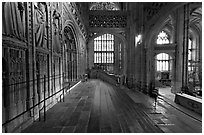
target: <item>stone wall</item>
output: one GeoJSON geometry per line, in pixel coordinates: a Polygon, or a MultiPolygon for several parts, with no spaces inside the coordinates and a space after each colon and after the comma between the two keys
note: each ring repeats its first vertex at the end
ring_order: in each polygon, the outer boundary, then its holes
{"type": "MultiPolygon", "coordinates": [[[[43,107],[43,103],[38,105],[33,109],[29,109],[41,101],[50,96],[64,87],[64,74],[65,68],[64,64],[68,62],[64,57],[67,52],[63,48],[65,36],[62,36],[64,23],[67,21],[73,22],[73,33],[83,33],[81,34],[76,34],[74,42],[76,43],[76,54],[77,56],[75,61],[77,61],[75,66],[76,70],[76,75],[75,80],[67,80],[70,82],[77,82],[81,75],[85,73],[86,66],[86,45],[85,30],[78,25],[83,25],[82,23],[78,24],[75,18],[71,12],[68,12],[69,18],[64,17],[62,14],[65,8],[71,10],[71,6],[57,2],[51,2],[53,3],[45,2],[4,2],[2,5],[2,47],[2,82],[3,86],[2,90],[2,124],[3,122],[2,132],[19,132],[33,122],[39,118],[39,112],[43,113],[44,110],[40,111],[43,107]],[[11,121],[9,120],[24,112],[25,113],[11,121]]],[[[61,92],[46,100],[46,111],[59,101],[59,98],[62,93],[61,92]]]]}

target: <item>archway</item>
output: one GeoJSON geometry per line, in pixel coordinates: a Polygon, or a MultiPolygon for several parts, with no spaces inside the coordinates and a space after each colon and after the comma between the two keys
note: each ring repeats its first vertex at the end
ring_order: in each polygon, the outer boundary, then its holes
{"type": "Polygon", "coordinates": [[[65,36],[64,41],[63,51],[64,61],[64,78],[65,82],[70,81],[76,81],[77,79],[77,50],[76,43],[77,45],[76,41],[75,36],[71,27],[69,26],[65,26],[64,31],[64,38],[65,36]]]}
{"type": "Polygon", "coordinates": [[[173,99],[175,98],[175,94],[172,93],[171,89],[173,78],[173,58],[167,53],[160,53],[155,56],[155,87],[159,90],[159,94],[160,94],[171,99],[173,99]]]}
{"type": "MultiPolygon", "coordinates": [[[[155,65],[156,64],[151,62],[154,61],[152,56],[156,53],[160,52],[171,52],[168,54],[173,54],[173,73],[174,71],[172,78],[172,92],[175,93],[182,91],[188,94],[192,94],[194,92],[190,91],[193,90],[197,91],[198,87],[196,86],[196,82],[200,82],[202,78],[200,77],[199,79],[199,74],[201,74],[201,69],[203,68],[200,68],[201,63],[199,59],[201,59],[201,53],[200,49],[198,49],[201,43],[201,38],[200,40],[199,35],[201,35],[201,18],[202,14],[201,13],[201,9],[197,7],[199,5],[190,4],[189,25],[188,32],[188,36],[185,36],[185,39],[181,37],[181,36],[183,32],[184,28],[178,26],[182,26],[182,24],[178,17],[183,15],[181,14],[173,14],[176,12],[172,11],[159,19],[158,20],[153,27],[147,32],[145,37],[150,40],[145,41],[145,45],[148,49],[147,54],[147,61],[151,61],[145,66],[150,67],[155,65]],[[193,48],[190,48],[191,50],[187,50],[188,48],[194,45],[195,44],[191,44],[191,46],[185,47],[184,48],[183,41],[186,41],[186,45],[187,44],[189,43],[187,38],[190,36],[191,40],[193,39],[192,35],[197,35],[196,38],[194,36],[194,41],[198,46],[194,48],[195,54],[199,57],[193,61],[188,58],[188,54],[184,57],[183,53],[180,53],[184,51],[184,50],[190,52],[189,55],[192,51],[192,49],[193,48]],[[158,34],[162,30],[172,37],[170,41],[170,44],[160,46],[156,44],[152,44],[153,41],[158,34]],[[192,88],[188,87],[191,82],[194,84],[192,88]],[[193,9],[195,9],[196,13],[195,13],[193,9]],[[192,75],[192,78],[188,78],[191,76],[192,75]],[[191,68],[193,66],[196,68],[191,68]],[[191,67],[188,66],[190,65],[191,67]],[[190,83],[188,82],[191,81],[190,83]]],[[[155,79],[155,71],[153,67],[153,70],[151,70],[147,71],[147,78],[146,76],[147,83],[153,82],[155,79]]],[[[183,8],[180,6],[184,6],[182,5],[181,5],[176,8],[173,10],[178,11],[180,10],[184,12],[183,8]]],[[[199,88],[203,87],[199,84],[199,88]]]]}
{"type": "Polygon", "coordinates": [[[165,53],[160,53],[155,56],[155,82],[158,82],[154,85],[156,85],[157,88],[159,84],[157,83],[160,82],[160,86],[171,86],[172,72],[172,58],[169,54],[165,53]]]}

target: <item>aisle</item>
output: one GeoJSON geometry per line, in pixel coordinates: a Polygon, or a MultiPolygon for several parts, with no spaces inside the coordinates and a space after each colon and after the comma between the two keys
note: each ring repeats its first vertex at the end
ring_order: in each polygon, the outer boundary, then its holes
{"type": "Polygon", "coordinates": [[[61,103],[58,103],[47,112],[47,122],[35,122],[29,127],[22,132],[27,133],[32,133],[36,132],[41,133],[52,132],[57,133],[74,133],[72,132],[81,133],[102,133],[106,132],[110,133],[112,132],[116,133],[141,132],[147,133],[162,132],[148,116],[142,108],[140,104],[135,103],[123,90],[118,87],[110,85],[99,80],[91,80],[87,82],[81,83],[70,92],[65,98],[65,102],[61,103]]]}

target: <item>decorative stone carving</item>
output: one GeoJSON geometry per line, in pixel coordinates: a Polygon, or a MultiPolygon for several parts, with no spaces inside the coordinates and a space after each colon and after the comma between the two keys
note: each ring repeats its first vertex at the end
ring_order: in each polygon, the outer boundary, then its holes
{"type": "Polygon", "coordinates": [[[92,10],[120,10],[118,6],[118,5],[113,2],[93,2],[89,5],[89,9],[92,10]]]}
{"type": "Polygon", "coordinates": [[[25,98],[25,88],[26,83],[21,83],[21,82],[25,82],[25,72],[26,67],[25,60],[25,51],[23,50],[15,49],[11,49],[10,47],[9,51],[9,55],[10,59],[9,64],[9,80],[10,84],[14,84],[15,85],[10,86],[10,92],[14,91],[13,92],[13,99],[10,99],[10,101],[12,101],[17,104],[19,101],[20,100],[24,100],[25,98]],[[22,84],[15,84],[16,83],[20,83],[22,84]]]}
{"type": "Polygon", "coordinates": [[[25,9],[24,8],[23,2],[18,2],[18,9],[20,12],[21,21],[23,22],[23,13],[25,9]]]}
{"type": "Polygon", "coordinates": [[[53,47],[54,51],[59,53],[61,50],[61,41],[60,43],[61,38],[60,34],[61,28],[61,17],[59,9],[58,3],[54,5],[57,7],[54,7],[54,10],[52,15],[53,19],[53,27],[54,31],[53,38],[53,47]]]}
{"type": "Polygon", "coordinates": [[[71,9],[72,14],[74,17],[74,18],[78,25],[84,37],[87,38],[87,35],[84,24],[82,23],[82,19],[78,16],[80,16],[80,12],[77,8],[77,5],[76,4],[71,2],[69,5],[70,11],[71,9]]]}
{"type": "Polygon", "coordinates": [[[168,4],[167,2],[153,2],[145,4],[144,9],[144,11],[146,15],[146,19],[149,20],[156,14],[160,11],[158,10],[161,10],[162,7],[168,4]]]}
{"type": "Polygon", "coordinates": [[[89,18],[89,26],[92,27],[101,28],[99,27],[106,28],[125,28],[127,25],[127,16],[123,15],[90,15],[89,18]]]}
{"type": "Polygon", "coordinates": [[[2,18],[2,32],[4,35],[17,38],[17,39],[25,41],[25,31],[24,24],[25,18],[23,17],[24,11],[24,7],[23,3],[19,2],[6,2],[2,3],[2,11],[3,9],[2,18]]]}
{"type": "Polygon", "coordinates": [[[54,32],[55,36],[58,30],[59,33],[60,29],[60,20],[61,16],[59,12],[58,12],[56,8],[53,13],[53,19],[54,31],[55,33],[54,32]]]}
{"type": "Polygon", "coordinates": [[[37,87],[38,99],[41,99],[42,95],[40,95],[44,90],[44,83],[46,82],[43,82],[44,75],[46,75],[47,77],[48,71],[47,65],[48,63],[47,54],[38,52],[36,52],[36,67],[37,83],[37,87]]]}
{"type": "Polygon", "coordinates": [[[44,2],[38,2],[36,7],[35,5],[35,11],[34,15],[35,17],[34,22],[35,26],[34,30],[35,28],[35,42],[37,47],[45,47],[47,43],[47,39],[46,24],[47,26],[46,18],[47,20],[46,13],[46,3],[44,2]]]}

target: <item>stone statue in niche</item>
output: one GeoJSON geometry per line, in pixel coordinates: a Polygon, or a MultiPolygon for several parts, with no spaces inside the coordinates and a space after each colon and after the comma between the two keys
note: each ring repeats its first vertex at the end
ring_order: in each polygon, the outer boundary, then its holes
{"type": "Polygon", "coordinates": [[[56,36],[58,30],[59,33],[60,29],[60,17],[61,17],[59,12],[55,9],[53,13],[53,19],[54,31],[56,33],[54,33],[56,36]]]}
{"type": "MultiPolygon", "coordinates": [[[[61,17],[59,12],[58,12],[57,8],[55,9],[54,9],[52,17],[53,17],[53,26],[54,30],[53,41],[53,48],[55,52],[60,52],[61,43],[60,40],[60,17],[61,17]]],[[[58,8],[58,5],[57,6],[58,8]]]]}
{"type": "Polygon", "coordinates": [[[24,23],[24,16],[23,18],[24,10],[24,6],[22,2],[6,2],[2,3],[3,10],[2,17],[2,32],[3,34],[8,36],[18,38],[16,39],[23,40],[24,42],[25,38],[24,23]]]}
{"type": "Polygon", "coordinates": [[[35,17],[34,21],[35,27],[35,40],[36,46],[40,47],[44,47],[45,49],[47,42],[47,37],[46,24],[47,26],[46,17],[46,3],[44,2],[38,2],[36,6],[35,4],[35,9],[34,13],[35,17]]]}

